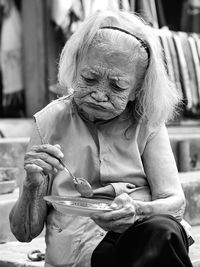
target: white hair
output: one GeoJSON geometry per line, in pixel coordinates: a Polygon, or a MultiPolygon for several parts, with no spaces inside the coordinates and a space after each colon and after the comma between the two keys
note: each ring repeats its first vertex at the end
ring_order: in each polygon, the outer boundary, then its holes
{"type": "MultiPolygon", "coordinates": [[[[137,88],[134,108],[134,112],[140,119],[144,119],[150,123],[159,124],[173,118],[177,106],[180,100],[180,95],[174,85],[169,79],[166,70],[163,58],[163,54],[159,40],[152,27],[148,25],[137,15],[124,11],[119,11],[115,12],[109,11],[103,11],[93,15],[84,21],[79,28],[70,38],[66,43],[62,51],[59,64],[58,79],[60,86],[66,88],[66,94],[72,88],[73,81],[76,77],[76,71],[79,63],[87,53],[88,50],[98,32],[101,32],[105,30],[98,31],[101,27],[118,27],[138,37],[146,43],[149,51],[149,57],[148,66],[143,77],[143,81],[138,89],[137,88]]],[[[121,35],[116,30],[113,34],[109,34],[109,38],[113,38],[113,42],[116,42],[116,38],[121,39],[117,36],[121,35]]],[[[148,65],[143,56],[141,56],[141,63],[143,60],[143,65],[148,65]]],[[[112,30],[106,30],[104,34],[108,35],[112,30]]],[[[127,35],[127,40],[131,38],[127,35]]]]}

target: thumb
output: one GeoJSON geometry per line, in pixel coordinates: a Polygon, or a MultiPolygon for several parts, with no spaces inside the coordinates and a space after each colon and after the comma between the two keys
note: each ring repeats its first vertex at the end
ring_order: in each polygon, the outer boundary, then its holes
{"type": "Polygon", "coordinates": [[[130,198],[128,194],[126,193],[122,193],[124,194],[121,194],[115,198],[111,205],[112,208],[114,209],[118,209],[123,207],[124,205],[130,201],[130,198]]]}

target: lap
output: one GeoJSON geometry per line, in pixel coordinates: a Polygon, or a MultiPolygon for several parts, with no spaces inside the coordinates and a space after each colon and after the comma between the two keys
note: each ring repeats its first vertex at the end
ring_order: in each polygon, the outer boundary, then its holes
{"type": "MultiPolygon", "coordinates": [[[[146,255],[154,253],[159,259],[159,254],[162,254],[162,246],[166,253],[167,249],[168,251],[169,243],[173,243],[178,253],[184,254],[183,257],[187,257],[188,247],[188,243],[187,236],[184,229],[180,223],[173,217],[169,215],[156,215],[138,221],[126,231],[122,234],[117,233],[113,232],[108,232],[105,237],[95,250],[92,257],[92,266],[96,267],[101,266],[121,266],[119,262],[125,260],[128,267],[132,265],[128,265],[128,261],[132,261],[136,262],[138,258],[139,259],[143,258],[145,262],[145,257],[148,259],[149,256],[146,257],[146,255]],[[117,260],[119,265],[116,265],[116,258],[117,260]]],[[[137,265],[139,266],[146,266],[144,265],[137,265]]]]}

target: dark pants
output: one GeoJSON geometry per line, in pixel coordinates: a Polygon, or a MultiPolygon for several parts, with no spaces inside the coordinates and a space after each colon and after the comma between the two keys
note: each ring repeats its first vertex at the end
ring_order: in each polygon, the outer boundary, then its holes
{"type": "Polygon", "coordinates": [[[171,216],[165,215],[157,215],[137,222],[122,234],[120,234],[113,232],[108,232],[104,238],[93,252],[91,263],[91,267],[192,267],[192,264],[188,255],[188,238],[182,226],[176,219],[171,216]]]}

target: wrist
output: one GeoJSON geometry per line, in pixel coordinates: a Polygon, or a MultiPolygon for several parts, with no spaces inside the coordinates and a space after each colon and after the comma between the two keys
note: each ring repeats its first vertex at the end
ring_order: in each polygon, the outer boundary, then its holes
{"type": "Polygon", "coordinates": [[[27,175],[24,181],[23,186],[25,188],[32,192],[35,191],[42,190],[42,189],[47,191],[49,181],[48,176],[49,175],[45,175],[42,173],[36,173],[32,174],[27,174],[27,175]]]}

